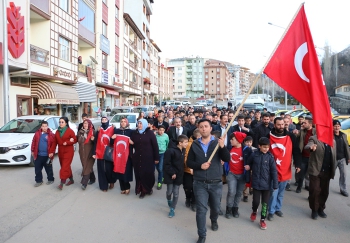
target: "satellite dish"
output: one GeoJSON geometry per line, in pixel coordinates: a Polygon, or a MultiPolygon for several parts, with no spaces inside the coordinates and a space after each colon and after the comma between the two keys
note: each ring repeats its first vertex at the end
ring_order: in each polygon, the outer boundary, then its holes
{"type": "Polygon", "coordinates": [[[92,61],[96,64],[98,64],[98,63],[94,57],[90,56],[89,56],[92,61]]]}

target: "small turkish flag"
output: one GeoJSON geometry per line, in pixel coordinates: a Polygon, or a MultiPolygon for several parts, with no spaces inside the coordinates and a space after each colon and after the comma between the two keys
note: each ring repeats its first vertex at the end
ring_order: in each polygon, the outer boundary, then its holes
{"type": "Polygon", "coordinates": [[[113,152],[114,167],[113,171],[119,173],[124,174],[125,172],[127,162],[129,154],[129,137],[127,136],[121,135],[117,135],[117,136],[114,142],[114,154],[113,152]]]}
{"type": "Polygon", "coordinates": [[[278,181],[281,182],[288,180],[292,178],[291,166],[292,158],[292,141],[290,137],[288,136],[283,136],[279,137],[275,136],[271,133],[270,134],[270,148],[269,150],[273,155],[275,159],[277,171],[278,173],[278,181]]]}
{"type": "Polygon", "coordinates": [[[313,121],[316,125],[317,135],[318,139],[329,145],[333,146],[333,130],[330,106],[327,93],[323,79],[320,66],[306,16],[304,6],[302,6],[296,16],[272,57],[264,70],[265,74],[305,106],[313,114],[313,121]]]}

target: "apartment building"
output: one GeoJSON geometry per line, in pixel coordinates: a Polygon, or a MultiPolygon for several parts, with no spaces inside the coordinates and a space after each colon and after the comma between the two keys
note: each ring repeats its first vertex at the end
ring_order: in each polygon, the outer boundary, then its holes
{"type": "Polygon", "coordinates": [[[162,64],[160,64],[159,71],[160,76],[159,77],[159,100],[163,101],[166,100],[170,100],[174,99],[173,84],[173,69],[171,68],[166,67],[166,65],[162,64]]]}
{"type": "Polygon", "coordinates": [[[232,82],[232,76],[229,72],[224,62],[217,60],[210,59],[205,62],[204,68],[205,78],[205,90],[204,92],[205,98],[209,98],[219,100],[225,100],[229,98],[228,88],[229,86],[229,82],[232,82]]]}
{"type": "Polygon", "coordinates": [[[142,70],[141,79],[143,82],[143,89],[141,90],[142,104],[147,104],[149,101],[149,97],[151,94],[151,86],[150,88],[151,82],[150,76],[151,62],[150,57],[151,53],[150,29],[150,17],[152,14],[153,10],[152,8],[153,0],[135,0],[131,1],[124,1],[124,13],[129,14],[135,23],[138,29],[140,29],[142,33],[145,38],[142,42],[142,54],[141,52],[142,60],[142,70]]]}
{"type": "Polygon", "coordinates": [[[186,72],[186,65],[187,59],[185,58],[180,58],[176,59],[172,59],[167,61],[167,66],[173,73],[172,88],[173,94],[173,98],[176,99],[186,97],[186,74],[188,78],[189,76],[186,72]]]}
{"type": "Polygon", "coordinates": [[[150,91],[149,104],[153,104],[154,102],[155,97],[159,95],[159,75],[160,59],[159,54],[161,50],[158,46],[155,41],[151,39],[150,42],[151,42],[150,51],[150,61],[151,65],[150,66],[150,82],[151,80],[150,91]]]}
{"type": "Polygon", "coordinates": [[[251,69],[244,67],[240,67],[239,74],[239,95],[245,95],[248,91],[252,83],[252,78],[256,76],[249,71],[251,69]]]}

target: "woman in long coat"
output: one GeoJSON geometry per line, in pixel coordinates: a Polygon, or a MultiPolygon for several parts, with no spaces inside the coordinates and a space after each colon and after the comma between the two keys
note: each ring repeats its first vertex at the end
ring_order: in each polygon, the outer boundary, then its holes
{"type": "Polygon", "coordinates": [[[159,162],[159,150],[155,135],[153,131],[148,128],[148,123],[146,119],[140,119],[137,124],[137,130],[132,134],[131,139],[134,143],[134,148],[135,152],[132,156],[132,160],[134,168],[136,181],[136,187],[135,189],[136,195],[139,194],[141,199],[147,194],[151,195],[153,192],[152,188],[153,188],[155,181],[155,173],[154,175],[155,168],[155,164],[159,162]]]}
{"type": "Polygon", "coordinates": [[[87,120],[84,120],[82,128],[78,131],[77,138],[79,145],[79,152],[80,158],[82,165],[82,174],[81,187],[84,191],[86,189],[87,185],[92,173],[93,173],[93,167],[95,160],[92,156],[93,156],[94,136],[94,131],[92,123],[89,119],[85,119],[87,120]]]}
{"type": "Polygon", "coordinates": [[[115,139],[117,135],[123,135],[129,137],[129,155],[126,166],[124,174],[118,173],[116,173],[116,179],[119,180],[120,187],[121,191],[121,194],[126,194],[127,196],[130,192],[130,181],[133,181],[133,167],[132,163],[131,158],[133,151],[133,142],[130,138],[132,134],[134,131],[129,128],[129,124],[127,118],[122,118],[120,122],[120,128],[114,128],[114,134],[112,137],[111,143],[114,144],[114,139],[115,139]]]}
{"type": "Polygon", "coordinates": [[[52,147],[53,149],[52,153],[56,152],[54,151],[58,144],[58,154],[59,162],[61,167],[60,172],[60,177],[61,181],[57,189],[63,190],[63,184],[68,186],[74,183],[73,176],[71,168],[71,164],[74,156],[74,147],[73,145],[77,142],[75,133],[69,126],[69,122],[67,117],[61,117],[59,120],[59,127],[55,134],[55,143],[52,147]],[[69,177],[69,180],[66,184],[66,181],[69,177]]]}
{"type": "Polygon", "coordinates": [[[103,192],[107,192],[108,189],[113,189],[116,181],[115,174],[113,171],[114,166],[113,161],[105,160],[104,156],[106,149],[110,144],[110,140],[114,132],[114,127],[109,125],[109,121],[107,117],[101,117],[101,125],[100,129],[96,133],[96,137],[93,152],[93,158],[97,160],[97,167],[99,187],[103,192]]]}

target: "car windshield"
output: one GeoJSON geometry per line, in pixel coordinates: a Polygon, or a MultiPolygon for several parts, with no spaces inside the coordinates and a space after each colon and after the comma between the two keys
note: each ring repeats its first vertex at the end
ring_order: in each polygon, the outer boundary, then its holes
{"type": "Polygon", "coordinates": [[[147,107],[136,107],[138,108],[134,108],[134,112],[137,113],[141,112],[141,111],[145,112],[149,111],[147,107]]]}
{"type": "Polygon", "coordinates": [[[119,108],[121,109],[113,109],[110,114],[111,116],[119,113],[125,113],[130,112],[130,109],[126,108],[122,109],[124,108],[119,108]]]}
{"type": "Polygon", "coordinates": [[[127,118],[128,122],[131,123],[136,123],[136,115],[132,115],[120,114],[120,115],[118,114],[116,115],[112,118],[110,122],[113,123],[118,123],[122,120],[120,119],[127,118]]]}
{"type": "Polygon", "coordinates": [[[297,111],[293,111],[288,114],[292,116],[291,117],[297,116],[303,112],[304,111],[296,110],[297,111]]]}
{"type": "Polygon", "coordinates": [[[346,130],[350,128],[350,119],[348,119],[341,122],[341,128],[342,130],[346,130]]]}
{"type": "Polygon", "coordinates": [[[0,130],[1,133],[35,133],[41,126],[42,120],[34,119],[13,119],[2,127],[0,130]]]}

